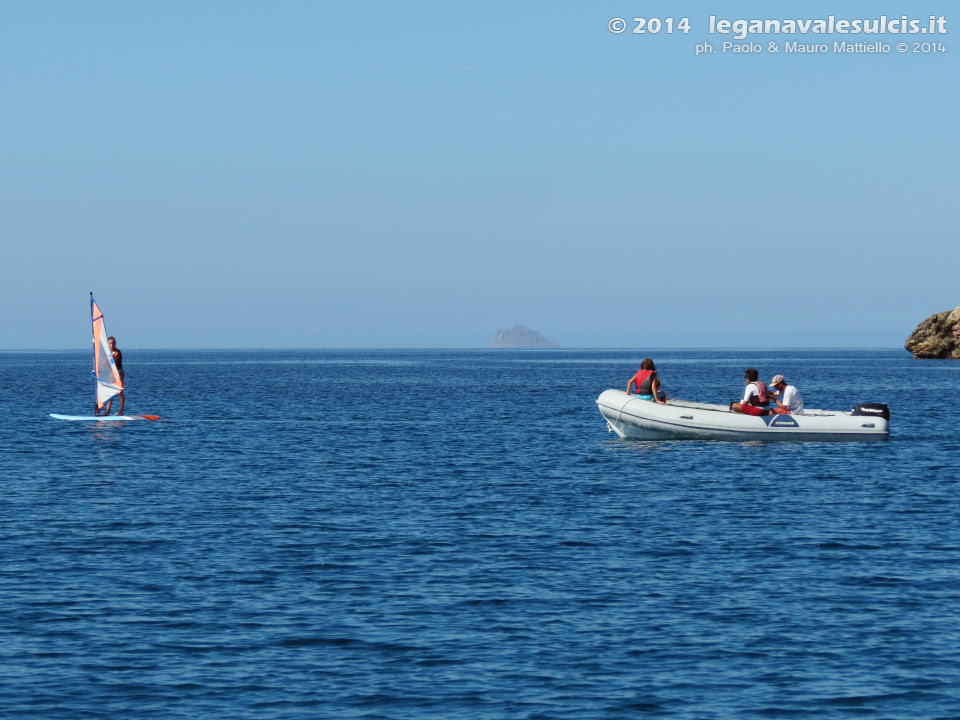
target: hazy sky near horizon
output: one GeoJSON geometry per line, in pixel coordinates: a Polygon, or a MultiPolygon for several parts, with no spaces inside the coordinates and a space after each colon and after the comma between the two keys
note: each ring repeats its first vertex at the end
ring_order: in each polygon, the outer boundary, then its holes
{"type": "Polygon", "coordinates": [[[617,2],[328,3],[310,2],[0,2],[0,297],[8,308],[0,348],[83,348],[89,343],[88,291],[94,292],[121,347],[483,347],[497,329],[524,323],[566,347],[898,346],[923,317],[959,304],[958,56],[948,2],[617,2]],[[730,39],[706,34],[707,18],[947,16],[946,36],[783,36],[758,40],[798,41],[943,42],[947,54],[716,54],[696,57],[695,44],[730,39]],[[609,19],[690,16],[690,34],[612,35],[609,19]]]}

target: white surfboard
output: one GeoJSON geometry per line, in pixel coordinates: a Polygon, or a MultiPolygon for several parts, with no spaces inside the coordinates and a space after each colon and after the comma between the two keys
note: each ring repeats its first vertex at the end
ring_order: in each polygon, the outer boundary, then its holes
{"type": "Polygon", "coordinates": [[[127,415],[95,416],[81,416],[58,414],[51,413],[50,417],[56,419],[74,421],[86,421],[109,422],[144,420],[161,420],[160,416],[154,415],[143,415],[131,416],[127,415]]]}

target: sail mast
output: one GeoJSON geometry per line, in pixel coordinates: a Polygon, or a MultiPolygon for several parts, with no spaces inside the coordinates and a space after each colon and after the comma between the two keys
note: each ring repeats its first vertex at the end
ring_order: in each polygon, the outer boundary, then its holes
{"type": "Polygon", "coordinates": [[[111,351],[108,343],[103,314],[90,292],[91,311],[91,319],[94,350],[94,365],[93,374],[96,384],[97,406],[98,411],[122,391],[123,385],[111,351]]]}

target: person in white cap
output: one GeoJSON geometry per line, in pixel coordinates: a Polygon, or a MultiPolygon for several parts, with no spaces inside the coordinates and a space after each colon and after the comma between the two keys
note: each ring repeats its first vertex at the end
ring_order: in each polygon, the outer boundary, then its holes
{"type": "Polygon", "coordinates": [[[770,382],[770,387],[774,389],[773,395],[773,399],[779,407],[775,412],[781,414],[803,414],[803,400],[801,394],[795,386],[787,384],[783,375],[777,373],[770,382]]]}

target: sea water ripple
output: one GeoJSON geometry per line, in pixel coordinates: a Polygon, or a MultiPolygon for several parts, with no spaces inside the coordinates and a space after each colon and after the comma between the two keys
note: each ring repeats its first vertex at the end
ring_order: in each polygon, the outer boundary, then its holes
{"type": "Polygon", "coordinates": [[[87,356],[79,353],[0,353],[0,379],[25,391],[2,401],[0,497],[0,705],[10,717],[75,718],[347,718],[864,717],[960,717],[960,515],[957,420],[952,405],[960,364],[918,361],[899,351],[663,351],[654,354],[668,394],[727,403],[740,393],[743,366],[785,375],[799,386],[809,406],[848,408],[857,402],[883,400],[892,408],[892,439],[883,443],[626,442],[607,432],[593,401],[607,387],[622,387],[642,357],[626,351],[143,351],[125,350],[131,412],[159,413],[163,421],[107,425],[52,421],[47,412],[84,413],[91,391],[87,356]]]}

